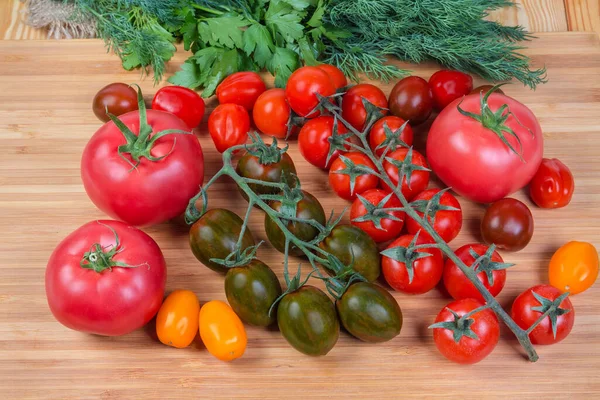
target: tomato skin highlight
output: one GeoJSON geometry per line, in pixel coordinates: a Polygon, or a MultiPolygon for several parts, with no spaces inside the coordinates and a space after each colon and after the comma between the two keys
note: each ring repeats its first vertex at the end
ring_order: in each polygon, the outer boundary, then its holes
{"type": "Polygon", "coordinates": [[[164,301],[157,315],[156,322],[156,330],[158,338],[163,344],[177,348],[184,348],[190,345],[193,341],[198,331],[198,320],[200,308],[199,302],[197,296],[192,291],[186,290],[174,290],[164,301]]]}
{"type": "Polygon", "coordinates": [[[288,122],[290,117],[291,109],[287,102],[284,89],[275,88],[264,91],[257,99],[252,110],[254,123],[259,131],[267,135],[273,136],[277,138],[285,138],[288,130],[288,122]]]}
{"type": "Polygon", "coordinates": [[[70,329],[93,334],[108,336],[117,336],[124,335],[144,326],[156,315],[162,303],[166,281],[166,264],[160,248],[152,238],[140,230],[119,221],[100,220],[90,222],[77,229],[60,242],[51,255],[45,273],[45,287],[48,304],[52,313],[59,322],[70,329]],[[112,259],[135,267],[131,268],[116,267],[99,272],[89,269],[83,269],[80,264],[84,255],[96,243],[106,250],[116,246],[115,231],[118,236],[121,250],[112,259]]]}
{"type": "Polygon", "coordinates": [[[530,196],[535,204],[542,208],[560,208],[569,204],[572,198],[575,187],[573,175],[567,166],[557,159],[549,159],[543,158],[539,168],[529,184],[530,196]]]}
{"type": "MultiPolygon", "coordinates": [[[[398,221],[387,218],[381,219],[381,226],[383,229],[377,229],[372,221],[359,222],[353,221],[367,213],[366,208],[358,198],[352,203],[350,214],[350,218],[352,225],[358,227],[364,231],[377,243],[386,242],[398,237],[402,230],[406,216],[403,211],[397,211],[389,212],[393,216],[400,220],[398,221]]],[[[384,190],[378,189],[373,189],[365,192],[360,195],[372,204],[376,205],[385,198],[387,194],[384,190]]],[[[401,203],[395,196],[391,196],[389,200],[384,205],[385,208],[398,208],[402,207],[401,203]]]]}
{"type": "MultiPolygon", "coordinates": [[[[346,122],[350,123],[353,127],[359,131],[363,131],[367,116],[366,110],[362,101],[363,98],[378,107],[387,109],[388,104],[387,99],[382,90],[375,86],[370,84],[359,84],[350,88],[342,97],[342,117],[346,122]]],[[[389,112],[386,110],[382,110],[384,115],[389,112]]]]}
{"type": "Polygon", "coordinates": [[[599,268],[599,262],[598,253],[595,247],[590,243],[585,242],[571,241],[562,246],[555,252],[550,261],[549,266],[549,283],[558,289],[562,292],[569,292],[571,296],[580,293],[590,288],[595,282],[598,276],[599,268]]]}
{"type": "Polygon", "coordinates": [[[389,107],[392,114],[403,119],[408,121],[413,127],[426,121],[432,113],[433,107],[433,98],[430,86],[423,78],[416,76],[409,76],[396,83],[391,92],[389,98],[389,107]]]}
{"type": "Polygon", "coordinates": [[[157,91],[152,101],[152,109],[171,113],[175,115],[185,122],[189,129],[193,129],[199,125],[203,118],[205,110],[205,104],[203,99],[194,91],[188,88],[180,86],[165,86],[157,91]]]}
{"type": "MultiPolygon", "coordinates": [[[[488,356],[495,348],[499,340],[499,326],[498,319],[491,309],[486,309],[474,314],[471,317],[474,321],[470,329],[478,336],[479,340],[473,339],[463,335],[457,344],[454,340],[452,331],[448,329],[438,328],[433,329],[433,337],[437,348],[443,356],[452,361],[461,364],[473,364],[479,362],[488,356]]],[[[436,317],[435,322],[454,321],[454,316],[446,309],[450,309],[462,316],[484,304],[474,299],[463,299],[454,301],[447,305],[436,317]]]]}
{"type": "Polygon", "coordinates": [[[221,301],[216,300],[212,300],[202,306],[199,313],[199,332],[202,340],[208,351],[216,358],[223,361],[231,361],[240,357],[244,354],[247,344],[247,336],[244,326],[242,322],[229,305],[221,301]]]}
{"type": "MultiPolygon", "coordinates": [[[[385,116],[374,123],[369,133],[369,143],[372,150],[375,153],[379,156],[384,152],[384,148],[376,149],[386,138],[384,127],[385,124],[393,132],[394,132],[401,128],[406,121],[401,118],[394,116],[385,116]]],[[[414,135],[413,130],[409,124],[407,124],[401,134],[400,139],[409,146],[412,146],[414,135]]],[[[399,147],[390,150],[393,151],[399,147]]]]}
{"type": "Polygon", "coordinates": [[[137,96],[137,92],[130,86],[124,83],[113,83],[104,87],[98,91],[93,100],[92,107],[94,113],[99,120],[105,123],[111,119],[107,116],[107,111],[117,117],[123,114],[134,111],[138,109],[137,96]]]}
{"type": "MultiPolygon", "coordinates": [[[[430,171],[420,170],[414,170],[409,183],[407,181],[405,176],[402,181],[401,191],[407,201],[411,201],[416,195],[426,189],[429,183],[430,175],[430,171]]],[[[389,178],[394,185],[398,185],[399,179],[399,169],[387,160],[382,164],[389,178]]],[[[412,164],[427,168],[427,161],[424,156],[416,150],[412,150],[412,164]]],[[[409,149],[404,148],[400,148],[391,153],[385,158],[391,158],[400,161],[404,161],[408,155],[409,149]]],[[[391,191],[391,188],[381,179],[381,187],[387,191],[391,191]]]]}
{"type": "Polygon", "coordinates": [[[330,78],[333,83],[336,90],[340,89],[348,85],[347,79],[343,72],[335,66],[328,64],[321,64],[316,67],[324,71],[328,74],[330,78]]]}
{"type": "MultiPolygon", "coordinates": [[[[334,118],[330,116],[321,116],[310,120],[301,128],[298,138],[298,148],[303,157],[311,164],[322,169],[328,169],[339,156],[340,150],[335,150],[327,164],[327,158],[330,148],[330,144],[328,140],[333,134],[334,122],[334,118]]],[[[346,128],[342,123],[337,122],[337,131],[338,135],[342,135],[348,132],[346,128]]]]}
{"type": "Polygon", "coordinates": [[[319,103],[319,101],[316,95],[317,93],[324,97],[332,96],[335,92],[335,87],[327,72],[316,67],[306,66],[298,69],[289,77],[285,91],[288,103],[292,109],[301,117],[312,118],[319,116],[320,112],[313,112],[319,103]]]}
{"type": "Polygon", "coordinates": [[[243,107],[248,111],[252,110],[259,96],[266,91],[266,85],[260,76],[256,72],[249,71],[245,72],[237,72],[230,75],[219,84],[216,89],[216,94],[220,104],[224,104],[231,103],[239,105],[243,107]]]}
{"type": "Polygon", "coordinates": [[[243,144],[248,140],[248,133],[250,129],[250,121],[248,113],[245,108],[239,105],[238,104],[222,104],[216,107],[210,115],[208,121],[208,130],[217,150],[222,153],[231,147],[243,144]]]}
{"type": "MultiPolygon", "coordinates": [[[[456,197],[449,192],[445,192],[441,197],[440,201],[441,205],[457,208],[459,210],[438,210],[435,214],[433,229],[448,243],[458,236],[462,227],[462,208],[456,197]]],[[[421,236],[430,237],[428,233],[422,229],[420,225],[412,218],[408,217],[406,223],[408,233],[415,234],[421,229],[421,236]]],[[[424,200],[429,201],[435,195],[440,192],[440,189],[428,189],[420,193],[411,200],[413,201],[424,200]]],[[[416,209],[417,214],[422,218],[424,214],[416,209]]]]}
{"type": "MultiPolygon", "coordinates": [[[[511,317],[521,328],[526,330],[533,325],[542,314],[538,311],[532,310],[532,307],[537,307],[541,305],[539,301],[533,296],[532,291],[550,300],[554,300],[560,296],[562,292],[556,288],[550,285],[537,285],[521,293],[514,301],[511,310],[511,317]]],[[[557,334],[555,339],[552,331],[551,322],[549,317],[544,318],[540,324],[533,329],[529,336],[532,343],[545,345],[557,343],[565,339],[571,331],[574,324],[575,315],[575,311],[569,298],[567,297],[561,303],[559,307],[565,309],[570,309],[571,311],[557,317],[557,334]]]]}
{"type": "MultiPolygon", "coordinates": [[[[469,298],[475,299],[481,302],[486,302],[481,294],[469,279],[456,265],[452,260],[447,259],[445,263],[443,274],[443,280],[445,288],[452,297],[457,300],[469,298]]],[[[493,286],[488,280],[486,274],[482,271],[476,275],[486,288],[495,297],[500,293],[505,285],[507,270],[496,270],[491,273],[493,273],[493,286]]],[[[476,259],[470,254],[469,250],[472,249],[478,254],[483,256],[490,246],[475,243],[463,245],[454,252],[470,269],[476,259]]],[[[504,261],[498,252],[494,251],[491,260],[495,262],[503,263],[504,261]]]]}
{"type": "MultiPolygon", "coordinates": [[[[204,179],[204,166],[202,149],[196,136],[191,134],[169,134],[158,139],[151,151],[153,157],[165,157],[157,163],[142,157],[138,166],[132,170],[132,165],[119,155],[119,146],[126,144],[127,140],[112,121],[103,125],[90,139],[83,152],[81,162],[81,176],[86,192],[94,204],[102,211],[111,217],[135,226],[148,226],[164,222],[178,216],[184,212],[190,199],[196,194],[204,179]]],[[[189,130],[186,124],[175,115],[161,111],[147,110],[148,123],[154,129],[151,137],[159,131],[170,129],[189,130]]],[[[139,110],[120,116],[121,121],[137,135],[139,131],[139,110]]],[[[131,161],[131,157],[126,153],[124,157],[131,161]]]]}
{"type": "MultiPolygon", "coordinates": [[[[363,174],[356,177],[353,191],[351,191],[349,175],[341,174],[336,172],[348,168],[341,158],[337,158],[332,164],[329,173],[329,183],[331,187],[336,193],[340,197],[346,200],[354,200],[356,196],[368,190],[377,188],[379,184],[379,178],[370,174],[363,174]]],[[[375,171],[376,168],[367,155],[357,152],[349,152],[343,156],[352,161],[356,165],[364,165],[375,171]]]]}
{"type": "Polygon", "coordinates": [[[433,74],[429,80],[434,102],[434,107],[439,111],[443,109],[453,101],[470,93],[473,89],[473,78],[469,75],[459,71],[447,70],[440,70],[433,74]]]}
{"type": "Polygon", "coordinates": [[[531,212],[527,206],[519,200],[511,198],[505,198],[494,203],[489,206],[485,213],[481,223],[481,231],[482,237],[487,244],[495,244],[500,249],[511,251],[519,251],[526,247],[533,235],[534,229],[534,221],[531,212]]]}

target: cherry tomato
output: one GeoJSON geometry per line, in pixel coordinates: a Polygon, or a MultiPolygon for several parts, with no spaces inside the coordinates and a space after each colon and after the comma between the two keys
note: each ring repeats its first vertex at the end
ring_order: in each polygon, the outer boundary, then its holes
{"type": "MultiPolygon", "coordinates": [[[[484,96],[495,86],[493,85],[482,85],[472,90],[469,94],[475,94],[480,95],[480,94],[484,96]]],[[[500,88],[497,88],[494,92],[494,93],[505,94],[500,88]]]]}
{"type": "MultiPolygon", "coordinates": [[[[366,232],[376,242],[386,242],[399,236],[403,226],[406,214],[402,211],[394,211],[388,213],[396,219],[385,218],[381,218],[380,223],[382,229],[378,229],[372,221],[356,221],[356,219],[362,217],[367,214],[367,210],[365,206],[359,198],[353,201],[350,213],[350,219],[352,224],[366,232]]],[[[387,195],[385,191],[378,189],[372,189],[360,194],[366,201],[374,205],[378,205],[387,195]]],[[[384,208],[398,208],[403,207],[396,196],[392,195],[383,205],[384,208]]]]}
{"type": "MultiPolygon", "coordinates": [[[[442,355],[448,359],[457,363],[464,364],[473,364],[482,360],[492,352],[498,343],[500,331],[498,319],[492,310],[488,309],[484,309],[473,314],[467,318],[473,321],[468,326],[470,331],[476,335],[477,339],[462,335],[458,341],[455,341],[453,330],[436,326],[433,331],[433,336],[436,346],[442,355]]],[[[450,303],[439,313],[435,320],[436,323],[448,322],[452,322],[456,321],[456,317],[449,310],[453,311],[460,317],[482,306],[482,303],[474,299],[461,299],[450,303]]]]}
{"type": "MultiPolygon", "coordinates": [[[[451,242],[460,232],[462,225],[462,209],[460,204],[454,195],[447,191],[442,194],[439,203],[440,207],[452,207],[458,210],[448,210],[440,209],[436,210],[437,206],[430,207],[431,212],[429,213],[430,221],[433,220],[433,228],[447,243],[451,242]]],[[[412,204],[420,217],[423,217],[423,212],[428,203],[434,196],[440,192],[440,189],[430,189],[422,192],[412,199],[412,204]]],[[[409,217],[406,222],[406,226],[409,233],[414,234],[423,228],[415,221],[409,217]]],[[[423,230],[420,234],[426,237],[431,237],[428,233],[423,230]]]]}
{"type": "Polygon", "coordinates": [[[208,124],[208,129],[217,150],[221,153],[234,146],[243,144],[247,141],[250,128],[250,121],[248,113],[242,106],[235,104],[221,104],[215,108],[209,117],[208,124]]]}
{"type": "MultiPolygon", "coordinates": [[[[384,126],[387,126],[393,134],[404,125],[406,121],[401,118],[394,116],[387,116],[378,120],[372,127],[369,134],[369,143],[371,148],[377,155],[381,155],[385,148],[376,149],[380,144],[384,142],[387,137],[384,126]]],[[[406,124],[398,137],[408,146],[412,146],[414,133],[410,125],[406,124]]],[[[399,145],[390,151],[392,151],[400,147],[399,145]]]]}
{"type": "MultiPolygon", "coordinates": [[[[350,88],[342,97],[342,117],[356,129],[361,132],[363,131],[367,116],[367,112],[362,101],[363,98],[378,107],[387,109],[388,103],[384,92],[376,86],[369,84],[359,84],[350,88]]],[[[383,113],[387,114],[388,110],[384,110],[383,113]]]]}
{"type": "Polygon", "coordinates": [[[530,195],[532,200],[541,208],[558,208],[566,206],[570,203],[574,190],[574,179],[572,174],[567,166],[557,159],[549,159],[543,158],[539,168],[530,183],[530,195]]]}
{"type": "Polygon", "coordinates": [[[291,109],[287,102],[284,89],[277,88],[270,89],[261,94],[256,100],[253,110],[253,120],[258,130],[265,134],[279,138],[285,138],[288,131],[288,122],[290,117],[291,109]]]}
{"type": "Polygon", "coordinates": [[[289,77],[285,91],[287,100],[291,108],[301,117],[312,118],[319,116],[320,112],[311,112],[318,106],[319,101],[316,95],[317,93],[325,97],[333,95],[336,89],[327,72],[316,67],[306,66],[298,69],[289,77]]]}
{"type": "Polygon", "coordinates": [[[412,126],[422,123],[428,119],[433,109],[433,99],[431,89],[425,80],[416,76],[410,76],[399,81],[392,90],[389,97],[389,107],[392,114],[409,121],[412,126]]]}
{"type": "Polygon", "coordinates": [[[326,72],[329,76],[334,85],[336,90],[347,86],[347,79],[343,72],[338,68],[332,65],[328,64],[323,64],[316,66],[320,69],[326,72]]]}
{"type": "MultiPolygon", "coordinates": [[[[355,199],[357,194],[361,194],[366,191],[377,187],[379,183],[379,179],[375,175],[369,174],[362,174],[356,177],[353,189],[351,186],[350,176],[338,172],[348,169],[349,165],[340,157],[334,161],[329,172],[329,183],[333,190],[342,198],[347,200],[351,200],[355,199]]],[[[351,152],[344,155],[343,157],[355,165],[363,165],[375,171],[375,166],[367,156],[358,152],[351,152]]]]}
{"type": "Polygon", "coordinates": [[[205,104],[203,99],[194,91],[188,88],[180,86],[166,86],[157,91],[152,101],[152,109],[169,112],[175,115],[185,122],[191,130],[199,125],[203,118],[205,110],[205,104]]]}
{"type": "Polygon", "coordinates": [[[439,111],[443,109],[449,104],[456,99],[464,96],[470,93],[473,89],[473,78],[469,75],[459,71],[445,70],[440,70],[433,74],[429,80],[429,85],[431,88],[435,108],[439,111]]]}
{"type": "MultiPolygon", "coordinates": [[[[386,281],[390,286],[396,290],[411,294],[422,294],[428,292],[436,286],[442,277],[444,263],[441,251],[436,248],[425,248],[414,251],[431,255],[414,260],[412,264],[413,275],[411,280],[410,275],[405,262],[399,261],[392,258],[388,255],[391,249],[398,247],[408,247],[415,235],[409,234],[401,236],[392,242],[382,254],[382,271],[386,281]]],[[[431,239],[419,235],[416,241],[415,245],[434,243],[431,239]]]]}
{"type": "MultiPolygon", "coordinates": [[[[300,152],[309,163],[319,168],[326,169],[331,166],[334,161],[339,157],[340,151],[336,150],[327,163],[327,158],[330,148],[329,138],[333,135],[334,122],[334,118],[330,116],[321,116],[308,121],[301,129],[298,138],[298,146],[300,152]]],[[[337,131],[338,135],[346,134],[347,130],[344,125],[338,122],[337,125],[337,131]]]]}
{"type": "MultiPolygon", "coordinates": [[[[485,303],[484,298],[473,284],[456,265],[452,260],[447,259],[444,267],[443,280],[445,286],[449,294],[455,299],[473,298],[485,303]]],[[[481,271],[476,275],[479,279],[493,296],[497,296],[502,290],[505,284],[506,278],[506,269],[497,270],[491,269],[492,277],[492,284],[488,279],[486,272],[482,270],[482,266],[478,264],[477,268],[481,271]]],[[[489,246],[481,244],[466,244],[455,251],[456,256],[460,258],[466,266],[471,267],[476,259],[471,253],[471,250],[482,257],[488,250],[489,246]]],[[[496,263],[505,263],[498,252],[494,251],[491,258],[491,262],[496,263]]]]}
{"type": "Polygon", "coordinates": [[[216,93],[220,104],[226,104],[228,103],[237,104],[243,107],[248,111],[252,110],[258,98],[266,89],[265,83],[256,72],[238,72],[228,76],[217,86],[216,93]]]}
{"type": "Polygon", "coordinates": [[[112,83],[102,88],[95,96],[93,100],[93,111],[97,118],[104,122],[110,121],[107,112],[116,116],[119,116],[128,112],[138,110],[137,92],[130,86],[124,83],[112,83]]]}
{"type": "MultiPolygon", "coordinates": [[[[527,330],[539,319],[544,312],[539,310],[545,306],[542,303],[536,296],[545,298],[550,301],[556,300],[563,292],[550,285],[538,285],[526,290],[517,297],[512,305],[511,314],[512,319],[523,329],[527,330]]],[[[529,335],[530,339],[533,344],[554,344],[566,338],[572,329],[575,317],[575,311],[569,297],[562,299],[558,307],[564,311],[559,312],[563,315],[557,315],[555,325],[556,335],[554,335],[551,318],[548,316],[543,319],[540,324],[535,327],[529,335]]]]}
{"type": "Polygon", "coordinates": [[[191,344],[197,334],[199,326],[198,322],[200,307],[197,296],[192,291],[186,290],[175,290],[164,301],[156,317],[156,329],[159,340],[166,345],[178,348],[184,348],[191,344]]]}
{"type": "Polygon", "coordinates": [[[549,268],[549,283],[563,292],[568,292],[572,295],[580,293],[588,289],[593,285],[597,278],[599,270],[599,261],[597,249],[592,244],[585,242],[571,241],[564,245],[555,252],[550,261],[549,268]]]}
{"type": "Polygon", "coordinates": [[[534,222],[533,217],[528,207],[520,201],[512,198],[505,198],[491,204],[486,211],[482,220],[481,227],[481,233],[485,242],[489,244],[495,244],[499,249],[503,249],[509,251],[518,251],[526,247],[532,238],[534,227],[534,222]]]}
{"type": "MultiPolygon", "coordinates": [[[[403,178],[402,183],[401,191],[405,198],[410,201],[419,193],[426,189],[429,183],[430,175],[429,170],[413,170],[409,182],[407,182],[406,176],[403,178]]],[[[407,158],[410,152],[412,158],[411,165],[427,169],[427,162],[424,156],[415,150],[403,148],[400,148],[389,154],[386,158],[390,158],[400,162],[403,162],[407,158]]],[[[392,183],[397,186],[399,182],[399,173],[398,168],[390,162],[386,160],[383,164],[384,168],[392,183]]],[[[382,179],[381,184],[383,189],[387,190],[391,190],[387,184],[382,179]]]]}
{"type": "Polygon", "coordinates": [[[230,361],[240,357],[244,354],[247,343],[246,331],[242,322],[229,305],[221,301],[213,300],[203,305],[199,313],[199,332],[202,340],[208,351],[219,360],[226,361],[230,361]]]}

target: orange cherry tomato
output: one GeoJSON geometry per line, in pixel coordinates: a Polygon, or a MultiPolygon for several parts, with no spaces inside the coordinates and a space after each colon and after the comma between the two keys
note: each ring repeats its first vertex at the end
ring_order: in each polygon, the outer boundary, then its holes
{"type": "Polygon", "coordinates": [[[208,351],[217,358],[223,361],[230,361],[240,357],[244,354],[247,343],[246,331],[242,322],[229,305],[221,301],[213,300],[203,305],[199,314],[199,330],[201,338],[208,351]]]}
{"type": "Polygon", "coordinates": [[[549,281],[552,286],[564,292],[568,292],[572,295],[583,292],[588,289],[593,285],[597,278],[599,270],[599,259],[597,250],[592,244],[585,242],[571,241],[562,246],[555,252],[550,261],[549,268],[549,281]]]}
{"type": "Polygon", "coordinates": [[[184,348],[191,344],[195,337],[198,329],[198,317],[200,308],[198,298],[192,291],[186,290],[174,290],[164,301],[157,315],[156,322],[156,329],[159,340],[166,345],[178,348],[184,348]]]}

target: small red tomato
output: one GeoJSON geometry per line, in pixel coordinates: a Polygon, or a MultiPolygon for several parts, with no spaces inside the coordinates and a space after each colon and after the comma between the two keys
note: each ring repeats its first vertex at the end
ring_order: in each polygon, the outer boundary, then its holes
{"type": "Polygon", "coordinates": [[[249,111],[253,108],[257,99],[266,89],[265,83],[256,72],[238,72],[230,75],[221,82],[216,89],[216,94],[220,104],[232,103],[240,105],[249,111]]]}
{"type": "MultiPolygon", "coordinates": [[[[432,203],[429,214],[430,222],[433,221],[433,228],[447,243],[451,242],[460,232],[462,225],[462,209],[456,197],[446,190],[439,198],[436,204],[432,203]],[[457,209],[458,210],[448,210],[449,207],[457,209]]],[[[429,201],[437,194],[442,191],[439,189],[429,189],[418,194],[412,201],[412,205],[420,216],[423,217],[423,213],[429,201]]],[[[406,226],[409,233],[414,234],[422,228],[416,221],[409,217],[406,222],[406,226]]],[[[427,237],[431,236],[423,230],[421,234],[427,237]]]]}
{"type": "Polygon", "coordinates": [[[217,150],[221,153],[234,146],[243,144],[247,141],[250,128],[250,121],[248,113],[242,106],[235,104],[221,104],[215,108],[209,117],[208,124],[208,129],[217,150]]]}
{"type": "MultiPolygon", "coordinates": [[[[339,157],[340,151],[336,149],[327,163],[327,159],[330,149],[330,144],[329,139],[333,134],[334,122],[334,118],[330,116],[321,116],[308,121],[301,129],[298,138],[298,143],[299,151],[308,162],[319,168],[326,169],[331,166],[333,162],[339,157]]],[[[339,136],[348,132],[344,125],[338,122],[337,125],[337,133],[339,136]]]]}
{"type": "Polygon", "coordinates": [[[410,76],[399,81],[392,90],[389,97],[389,104],[390,112],[394,115],[409,121],[412,126],[418,125],[428,119],[433,109],[433,100],[431,90],[428,83],[424,79],[417,76],[410,76]]]}
{"type": "Polygon", "coordinates": [[[518,251],[526,247],[532,237],[534,229],[534,220],[530,210],[526,205],[517,199],[509,198],[505,198],[491,204],[486,211],[481,223],[481,232],[483,240],[489,244],[495,244],[500,249],[511,251],[518,251]]]}
{"type": "Polygon", "coordinates": [[[258,130],[265,134],[279,138],[285,138],[288,131],[288,122],[290,117],[291,109],[287,102],[284,89],[274,88],[266,91],[259,96],[254,105],[253,112],[253,120],[258,130]]]}
{"type": "Polygon", "coordinates": [[[194,91],[188,88],[180,86],[167,86],[158,90],[153,98],[151,108],[154,110],[166,111],[175,115],[185,122],[188,127],[192,129],[198,126],[202,120],[205,110],[205,104],[203,99],[194,91]]]}
{"type": "MultiPolygon", "coordinates": [[[[362,101],[363,98],[378,107],[387,109],[388,103],[385,95],[382,90],[375,86],[370,84],[359,84],[350,88],[342,97],[342,117],[356,129],[361,132],[364,128],[367,116],[367,112],[362,101]]],[[[387,114],[387,110],[384,110],[383,114],[387,114]]]]}
{"type": "MultiPolygon", "coordinates": [[[[395,218],[381,218],[380,223],[381,229],[377,228],[373,221],[356,221],[367,214],[367,209],[359,197],[353,201],[350,213],[350,218],[352,225],[357,226],[368,234],[376,242],[386,242],[395,238],[401,233],[405,218],[405,213],[402,211],[392,211],[387,214],[395,218]]],[[[385,191],[378,189],[373,189],[364,192],[360,196],[366,201],[373,205],[377,205],[386,198],[387,194],[385,191]]],[[[402,206],[400,202],[396,196],[392,195],[383,205],[384,208],[401,208],[402,206]]]]}
{"type": "MultiPolygon", "coordinates": [[[[426,189],[428,185],[430,177],[430,173],[427,167],[427,162],[424,156],[414,149],[399,148],[386,157],[394,160],[398,162],[408,163],[407,159],[410,159],[410,164],[408,169],[412,169],[409,182],[407,183],[406,175],[403,179],[402,184],[401,191],[405,198],[410,201],[419,193],[426,189]]],[[[399,182],[399,168],[386,159],[383,164],[385,170],[392,183],[397,186],[399,182]]],[[[382,188],[389,191],[390,187],[383,181],[381,181],[382,188]]]]}
{"type": "Polygon", "coordinates": [[[336,90],[347,86],[347,79],[343,72],[338,68],[332,65],[328,64],[323,64],[316,66],[320,69],[326,72],[329,76],[334,85],[336,90]]]}
{"type": "Polygon", "coordinates": [[[567,166],[557,159],[551,159],[543,158],[538,170],[530,182],[530,195],[533,201],[541,208],[558,208],[566,206],[570,203],[574,190],[574,179],[572,174],[567,166]]]}
{"type": "Polygon", "coordinates": [[[461,299],[450,303],[436,317],[435,324],[429,327],[434,328],[433,335],[436,346],[442,355],[452,361],[462,364],[474,364],[484,359],[495,349],[499,339],[499,322],[493,311],[489,309],[480,310],[464,318],[469,313],[484,305],[475,299],[461,299]],[[437,324],[453,322],[457,325],[454,330],[437,324]],[[477,338],[466,336],[473,333],[477,338]],[[454,311],[458,316],[456,317],[450,310],[454,311]]]}
{"type": "MultiPolygon", "coordinates": [[[[387,137],[384,126],[387,126],[393,134],[400,130],[404,124],[404,128],[399,133],[399,139],[403,141],[407,146],[412,146],[414,134],[411,126],[403,119],[395,116],[387,116],[378,120],[372,127],[369,134],[369,142],[371,149],[378,155],[382,155],[384,148],[377,149],[377,147],[387,139],[387,137]]],[[[391,152],[401,146],[398,144],[391,152]]]]}
{"type": "Polygon", "coordinates": [[[440,70],[433,74],[429,80],[429,85],[431,88],[435,108],[440,111],[453,101],[470,93],[473,89],[473,78],[469,75],[459,71],[445,70],[440,70]]]}
{"type": "Polygon", "coordinates": [[[289,77],[285,91],[288,103],[292,109],[301,117],[312,118],[319,116],[321,112],[312,112],[319,104],[318,94],[325,97],[333,95],[336,90],[334,84],[330,78],[328,73],[316,67],[306,66],[298,69],[289,77]]]}
{"type": "Polygon", "coordinates": [[[366,191],[377,187],[379,183],[379,179],[374,175],[368,173],[359,175],[355,177],[355,181],[352,187],[351,180],[349,175],[340,173],[341,171],[350,169],[353,166],[363,165],[375,171],[375,166],[367,156],[358,152],[350,152],[336,159],[332,164],[329,173],[329,182],[334,191],[342,198],[347,200],[351,200],[355,199],[357,194],[361,194],[366,191]]]}
{"type": "MultiPolygon", "coordinates": [[[[473,298],[483,302],[486,302],[484,298],[473,284],[456,265],[451,259],[447,259],[444,267],[443,278],[444,284],[449,294],[455,299],[473,298]]],[[[504,262],[501,256],[495,250],[490,257],[484,260],[475,267],[478,272],[477,277],[490,292],[494,297],[498,295],[504,287],[506,279],[506,269],[494,269],[498,267],[503,267],[504,262]]],[[[461,247],[455,251],[456,256],[462,260],[465,265],[471,267],[475,261],[480,256],[484,256],[490,247],[482,244],[468,244],[461,247]]],[[[509,263],[504,265],[508,267],[509,263]]]]}
{"type": "MultiPolygon", "coordinates": [[[[511,311],[511,317],[521,328],[526,330],[530,328],[541,316],[563,293],[558,289],[550,285],[537,285],[525,291],[518,296],[513,303],[511,311]]],[[[533,344],[554,344],[566,338],[572,329],[575,317],[575,311],[569,298],[563,297],[558,306],[557,310],[553,312],[555,316],[555,323],[549,315],[542,320],[540,324],[535,327],[529,335],[530,339],[533,344]]]]}
{"type": "Polygon", "coordinates": [[[407,263],[394,258],[395,248],[402,247],[408,248],[412,242],[415,245],[434,243],[431,239],[419,235],[414,243],[415,235],[409,234],[401,236],[394,241],[382,252],[382,271],[386,281],[390,286],[396,290],[411,294],[422,294],[428,292],[436,286],[442,277],[443,269],[443,257],[441,251],[436,248],[422,248],[413,252],[414,258],[407,268],[407,263]],[[430,254],[429,256],[419,257],[419,253],[426,253],[430,254]]]}
{"type": "Polygon", "coordinates": [[[128,112],[138,110],[137,93],[132,87],[124,83],[112,83],[100,89],[93,99],[93,111],[97,118],[104,122],[110,121],[107,112],[116,116],[119,116],[128,112]]]}

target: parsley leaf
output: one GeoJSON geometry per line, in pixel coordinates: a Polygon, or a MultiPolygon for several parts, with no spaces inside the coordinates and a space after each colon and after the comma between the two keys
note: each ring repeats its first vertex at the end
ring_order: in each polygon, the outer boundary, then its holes
{"type": "Polygon", "coordinates": [[[271,60],[267,66],[268,69],[271,74],[275,75],[275,85],[278,87],[284,87],[293,71],[300,67],[300,63],[298,55],[293,51],[287,48],[277,47],[271,60]]]}
{"type": "Polygon", "coordinates": [[[191,88],[195,88],[201,86],[203,82],[200,78],[200,68],[192,58],[190,58],[181,66],[181,70],[178,71],[172,76],[167,81],[173,84],[191,88]]]}
{"type": "Polygon", "coordinates": [[[240,28],[245,27],[248,25],[247,21],[241,15],[227,16],[212,18],[207,18],[201,21],[198,25],[198,31],[200,40],[207,43],[212,46],[222,46],[233,49],[234,48],[242,48],[242,36],[243,32],[240,28]]]}
{"type": "Polygon", "coordinates": [[[271,35],[268,28],[261,24],[252,24],[244,33],[243,38],[244,42],[243,51],[249,56],[254,52],[254,59],[260,67],[265,67],[272,57],[275,49],[271,35]]]}
{"type": "Polygon", "coordinates": [[[272,0],[265,15],[266,25],[272,30],[276,32],[276,36],[279,36],[289,43],[293,43],[297,39],[303,37],[303,25],[300,23],[304,17],[304,13],[293,9],[290,5],[280,0],[272,0]]]}

